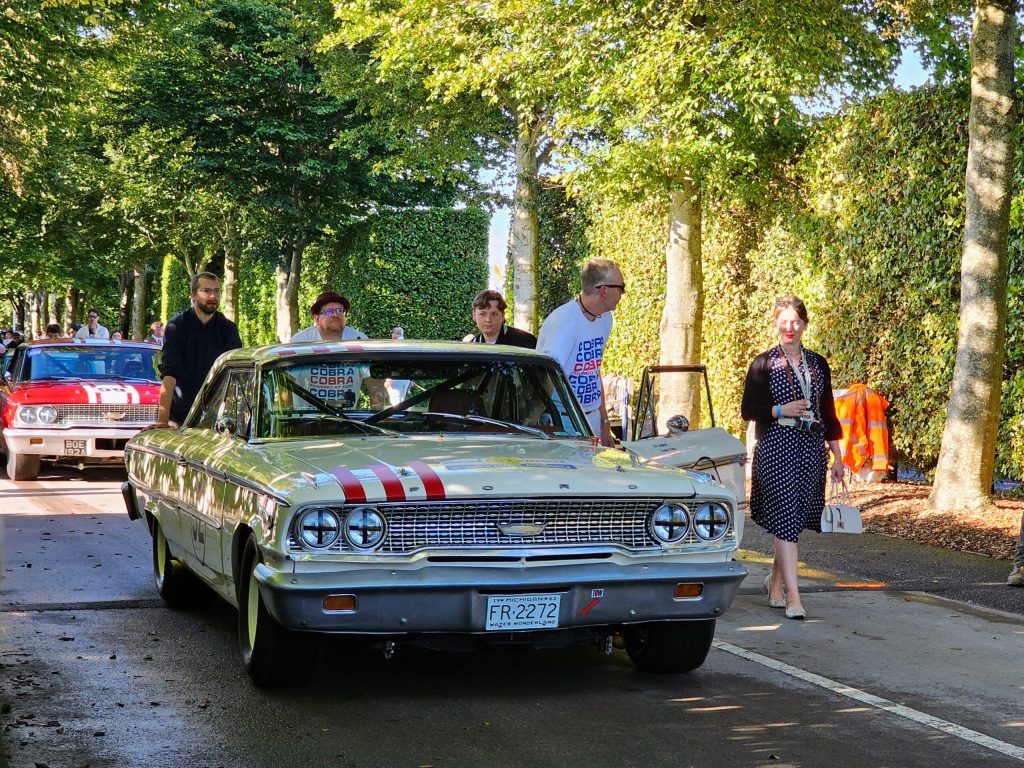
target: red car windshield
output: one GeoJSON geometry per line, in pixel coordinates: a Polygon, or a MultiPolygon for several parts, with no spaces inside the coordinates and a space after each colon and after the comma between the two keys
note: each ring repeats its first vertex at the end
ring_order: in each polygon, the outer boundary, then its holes
{"type": "Polygon", "coordinates": [[[159,382],[156,364],[156,350],[142,347],[121,346],[67,345],[49,345],[25,350],[25,355],[16,374],[19,381],[116,380],[159,382]]]}

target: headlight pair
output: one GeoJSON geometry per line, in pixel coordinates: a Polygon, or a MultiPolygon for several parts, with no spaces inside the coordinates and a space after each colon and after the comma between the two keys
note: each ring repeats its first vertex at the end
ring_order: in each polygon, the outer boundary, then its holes
{"type": "Polygon", "coordinates": [[[699,539],[706,542],[716,541],[726,536],[730,523],[730,513],[724,505],[717,502],[705,502],[700,504],[693,510],[683,504],[667,502],[657,508],[651,515],[648,522],[649,533],[660,543],[673,544],[680,542],[691,532],[699,539]]]}
{"type": "Polygon", "coordinates": [[[42,406],[19,406],[16,413],[17,420],[24,424],[31,425],[39,423],[48,425],[56,423],[58,418],[58,413],[56,408],[51,405],[44,405],[42,406]]]}
{"type": "Polygon", "coordinates": [[[384,539],[387,530],[386,519],[375,507],[361,506],[345,512],[326,507],[314,507],[307,510],[300,516],[297,533],[300,541],[307,548],[317,550],[329,548],[343,536],[346,542],[356,549],[369,550],[378,547],[384,539]]]}

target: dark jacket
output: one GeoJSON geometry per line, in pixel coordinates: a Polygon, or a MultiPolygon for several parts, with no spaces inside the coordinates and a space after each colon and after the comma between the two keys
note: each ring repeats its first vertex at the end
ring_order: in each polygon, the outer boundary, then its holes
{"type": "Polygon", "coordinates": [[[187,415],[213,363],[221,353],[242,347],[237,325],[217,311],[206,324],[202,323],[192,307],[169,320],[166,327],[160,367],[161,377],[171,376],[175,378],[176,384],[170,411],[170,419],[181,424],[187,415]]]}
{"type": "MultiPolygon", "coordinates": [[[[775,420],[772,411],[775,405],[784,405],[773,401],[770,385],[771,360],[778,354],[777,347],[760,354],[754,359],[748,370],[744,386],[741,408],[741,414],[744,421],[756,421],[756,435],[759,440],[775,420]]],[[[830,369],[825,357],[806,349],[805,353],[811,367],[821,371],[823,379],[823,386],[820,403],[820,417],[825,429],[824,440],[829,441],[842,439],[842,429],[835,412],[830,369]]]]}
{"type": "MultiPolygon", "coordinates": [[[[503,323],[495,343],[499,344],[531,349],[536,349],[537,339],[534,335],[507,325],[503,323]]],[[[478,333],[474,339],[474,343],[486,343],[482,333],[478,333]]]]}

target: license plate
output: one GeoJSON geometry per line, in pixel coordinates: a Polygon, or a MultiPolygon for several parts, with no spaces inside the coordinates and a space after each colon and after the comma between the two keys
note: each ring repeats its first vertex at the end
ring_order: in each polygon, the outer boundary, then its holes
{"type": "Polygon", "coordinates": [[[487,596],[487,613],[485,629],[489,631],[500,630],[517,630],[551,628],[558,626],[560,594],[524,594],[520,595],[487,596]]]}
{"type": "Polygon", "coordinates": [[[64,455],[77,456],[82,456],[86,455],[86,440],[74,440],[66,439],[64,442],[64,455]]]}

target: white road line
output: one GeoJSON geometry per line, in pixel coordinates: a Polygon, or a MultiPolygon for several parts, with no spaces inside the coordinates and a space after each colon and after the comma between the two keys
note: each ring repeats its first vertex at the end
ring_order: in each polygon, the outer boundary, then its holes
{"type": "Polygon", "coordinates": [[[1009,756],[1024,762],[1024,748],[999,740],[981,733],[857,689],[830,679],[726,642],[714,641],[713,647],[809,683],[910,720],[1009,756]]]}

